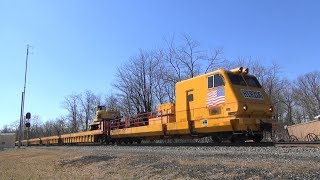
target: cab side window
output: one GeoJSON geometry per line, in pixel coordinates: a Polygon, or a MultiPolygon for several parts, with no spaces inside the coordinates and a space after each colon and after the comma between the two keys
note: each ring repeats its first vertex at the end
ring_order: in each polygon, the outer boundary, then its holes
{"type": "Polygon", "coordinates": [[[221,86],[225,86],[224,85],[223,77],[219,74],[215,74],[215,75],[210,76],[207,78],[208,82],[208,89],[221,86]]]}
{"type": "Polygon", "coordinates": [[[189,102],[193,101],[193,94],[189,94],[187,97],[187,98],[189,102]]]}
{"type": "Polygon", "coordinates": [[[208,89],[213,88],[213,77],[215,76],[209,76],[208,79],[208,89]]]}

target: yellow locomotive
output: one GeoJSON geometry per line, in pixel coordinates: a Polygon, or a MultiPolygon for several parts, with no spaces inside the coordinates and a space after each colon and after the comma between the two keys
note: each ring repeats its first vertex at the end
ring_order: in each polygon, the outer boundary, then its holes
{"type": "Polygon", "coordinates": [[[263,139],[263,132],[267,131],[271,132],[275,123],[273,119],[273,106],[268,96],[263,89],[255,76],[248,74],[248,70],[240,67],[229,71],[221,69],[176,83],[176,101],[173,103],[166,103],[158,106],[157,112],[150,112],[136,115],[129,118],[121,117],[119,112],[108,110],[103,106],[97,106],[96,116],[93,122],[90,126],[90,131],[29,140],[34,144],[60,144],[87,143],[95,142],[118,143],[131,143],[135,142],[140,143],[145,139],[150,139],[154,140],[159,139],[205,137],[210,135],[215,143],[227,139],[233,142],[242,142],[249,139],[259,142],[263,139]]]}

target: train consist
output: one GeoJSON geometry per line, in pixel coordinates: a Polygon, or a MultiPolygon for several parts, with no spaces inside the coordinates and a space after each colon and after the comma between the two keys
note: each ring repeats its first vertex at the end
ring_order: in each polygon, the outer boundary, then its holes
{"type": "MultiPolygon", "coordinates": [[[[247,69],[241,67],[231,70],[225,70],[221,69],[176,83],[175,91],[176,95],[176,101],[159,105],[156,112],[151,112],[140,114],[130,117],[122,117],[120,112],[109,110],[104,106],[97,106],[96,112],[94,120],[90,125],[90,131],[82,132],[30,139],[27,144],[34,145],[75,144],[90,143],[105,143],[109,144],[120,143],[130,144],[135,143],[140,143],[144,140],[151,140],[185,138],[200,138],[210,136],[214,142],[220,142],[224,140],[228,140],[232,142],[241,142],[249,139],[259,143],[263,138],[264,131],[271,132],[275,123],[273,119],[273,107],[269,98],[255,76],[249,74],[247,69]]],[[[28,142],[24,139],[23,143],[24,145],[28,142]]]]}

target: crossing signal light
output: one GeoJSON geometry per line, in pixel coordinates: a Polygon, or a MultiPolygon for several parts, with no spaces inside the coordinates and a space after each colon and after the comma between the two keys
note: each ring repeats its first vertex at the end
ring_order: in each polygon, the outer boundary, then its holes
{"type": "Polygon", "coordinates": [[[31,119],[31,113],[29,112],[27,113],[26,114],[26,119],[29,119],[27,120],[31,119]]]}

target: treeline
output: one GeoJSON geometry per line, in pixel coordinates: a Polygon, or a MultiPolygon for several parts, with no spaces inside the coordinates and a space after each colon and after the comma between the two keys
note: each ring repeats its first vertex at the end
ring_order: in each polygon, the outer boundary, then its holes
{"type": "MultiPolygon", "coordinates": [[[[58,117],[54,119],[50,119],[45,121],[38,115],[33,115],[30,120],[31,126],[29,132],[29,138],[57,135],[82,131],[88,130],[90,124],[94,116],[95,111],[94,107],[98,104],[103,104],[107,101],[101,99],[101,95],[97,95],[87,89],[86,91],[76,94],[72,94],[65,97],[61,103],[61,107],[67,111],[67,113],[58,117]]],[[[17,132],[19,125],[19,119],[9,125],[5,125],[1,132],[17,132]]],[[[28,135],[24,132],[24,138],[28,135]]]]}
{"type": "MultiPolygon", "coordinates": [[[[36,116],[31,120],[30,137],[47,136],[88,130],[88,124],[92,121],[94,114],[94,107],[98,104],[104,104],[110,109],[119,110],[123,116],[128,116],[139,113],[154,111],[158,105],[165,102],[173,102],[175,99],[175,83],[185,79],[191,78],[211,71],[220,68],[232,69],[241,66],[248,67],[251,73],[257,77],[274,104],[275,108],[275,116],[278,122],[289,124],[299,123],[305,121],[312,120],[315,116],[320,114],[320,71],[311,72],[301,75],[293,80],[287,79],[281,68],[276,62],[269,65],[263,64],[260,60],[249,57],[242,57],[232,60],[225,57],[221,48],[210,50],[203,50],[198,42],[183,34],[181,37],[165,40],[165,47],[151,50],[141,50],[134,56],[117,68],[116,79],[112,86],[117,92],[116,94],[98,95],[88,90],[78,94],[73,94],[65,97],[62,103],[64,108],[68,113],[59,117],[54,120],[42,121],[36,116]]],[[[10,125],[3,128],[3,132],[16,131],[17,123],[10,125]]]]}

